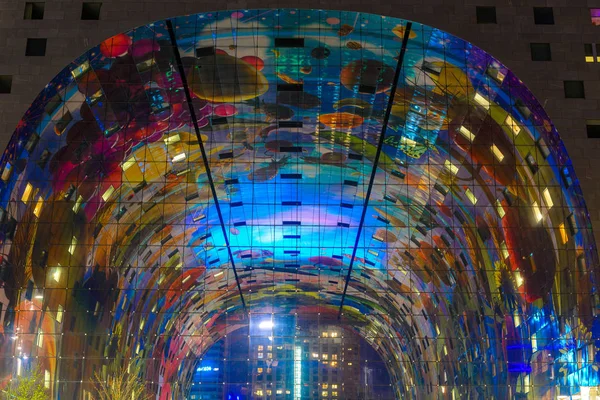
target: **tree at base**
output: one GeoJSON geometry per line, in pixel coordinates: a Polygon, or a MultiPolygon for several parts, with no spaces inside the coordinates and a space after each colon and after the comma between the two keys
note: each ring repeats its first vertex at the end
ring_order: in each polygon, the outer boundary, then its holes
{"type": "Polygon", "coordinates": [[[140,378],[141,366],[141,362],[139,358],[130,359],[129,365],[125,364],[122,366],[115,360],[109,369],[110,370],[105,380],[100,374],[96,373],[94,378],[95,382],[96,394],[95,400],[149,400],[153,397],[149,394],[144,381],[140,378]]]}
{"type": "Polygon", "coordinates": [[[5,391],[1,393],[0,398],[3,400],[50,400],[50,395],[48,390],[44,384],[44,376],[38,365],[30,370],[27,374],[13,379],[5,391]]]}

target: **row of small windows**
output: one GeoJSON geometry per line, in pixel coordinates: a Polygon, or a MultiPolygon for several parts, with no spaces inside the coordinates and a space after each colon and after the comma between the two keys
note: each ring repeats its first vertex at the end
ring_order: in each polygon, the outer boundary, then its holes
{"type": "MultiPolygon", "coordinates": [[[[555,24],[553,12],[553,7],[533,7],[533,11],[534,23],[537,25],[553,25],[555,24]]],[[[476,19],[478,24],[497,24],[496,11],[496,6],[476,6],[476,19]]],[[[590,8],[590,13],[591,23],[596,26],[600,25],[600,8],[590,8]]]]}
{"type": "MultiPolygon", "coordinates": [[[[530,43],[531,57],[532,61],[552,61],[552,56],[551,47],[550,43],[530,43]]],[[[592,43],[585,43],[584,46],[584,59],[586,63],[600,63],[600,44],[592,43]]]]}
{"type": "MultiPolygon", "coordinates": [[[[45,6],[45,2],[28,2],[25,4],[24,15],[24,20],[41,20],[44,18],[45,6]]],[[[100,20],[100,11],[102,6],[101,2],[82,2],[81,20],[100,20]]]]}
{"type": "MultiPolygon", "coordinates": [[[[497,24],[496,11],[496,7],[492,6],[476,6],[476,19],[478,24],[497,24]]],[[[552,25],[556,22],[554,22],[553,7],[533,7],[533,11],[534,23],[540,25],[552,25]]]]}

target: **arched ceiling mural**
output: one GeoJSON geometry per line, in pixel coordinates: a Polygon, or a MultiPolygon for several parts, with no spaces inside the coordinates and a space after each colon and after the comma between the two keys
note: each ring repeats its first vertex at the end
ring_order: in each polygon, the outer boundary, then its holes
{"type": "MultiPolygon", "coordinates": [[[[598,383],[597,346],[597,257],[587,212],[570,160],[550,119],[524,84],[497,60],[471,44],[432,27],[388,17],[340,11],[268,9],[207,13],[160,21],[114,36],[75,60],[44,88],[20,123],[2,158],[0,192],[2,211],[2,377],[6,386],[35,360],[45,370],[53,398],[82,398],[92,390],[93,374],[113,359],[143,363],[144,378],[161,399],[169,399],[174,387],[188,387],[199,359],[224,336],[263,320],[289,316],[316,324],[337,324],[352,330],[373,346],[387,366],[397,398],[550,398],[589,393],[598,383]]],[[[287,394],[300,399],[300,386],[293,386],[287,394]]]]}

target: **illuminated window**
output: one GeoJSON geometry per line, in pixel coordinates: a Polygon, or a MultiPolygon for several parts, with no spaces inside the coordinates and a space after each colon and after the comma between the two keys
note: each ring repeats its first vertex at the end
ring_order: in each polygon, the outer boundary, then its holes
{"type": "Polygon", "coordinates": [[[28,202],[33,190],[33,186],[29,183],[27,183],[24,191],[21,198],[22,202],[26,203],[28,202]]]}
{"type": "Polygon", "coordinates": [[[518,288],[519,287],[523,285],[524,281],[520,272],[518,271],[517,270],[514,274],[515,276],[515,280],[517,284],[518,288]]]}
{"type": "Polygon", "coordinates": [[[553,201],[550,192],[548,188],[545,188],[543,191],[544,204],[545,203],[547,209],[549,209],[553,207],[553,201]]]}
{"type": "Polygon", "coordinates": [[[315,358],[319,358],[319,354],[317,353],[312,353],[312,357],[315,358]]]}
{"type": "Polygon", "coordinates": [[[263,351],[264,348],[263,345],[258,345],[257,351],[258,350],[259,351],[263,351]]]}
{"type": "Polygon", "coordinates": [[[69,247],[68,252],[72,255],[74,254],[77,244],[78,241],[76,237],[74,236],[73,235],[70,246],[69,247]]]}
{"type": "Polygon", "coordinates": [[[506,259],[508,258],[510,254],[509,252],[505,241],[502,241],[500,245],[502,255],[504,259],[506,259]]]}
{"type": "Polygon", "coordinates": [[[600,8],[591,8],[590,11],[590,15],[592,24],[596,26],[600,25],[600,8]]]}
{"type": "Polygon", "coordinates": [[[50,371],[46,369],[44,371],[44,386],[47,390],[48,389],[50,388],[51,378],[50,371]]]}
{"type": "Polygon", "coordinates": [[[43,331],[40,329],[38,332],[37,342],[37,346],[41,348],[42,346],[43,348],[43,343],[44,335],[43,331]]]}
{"type": "Polygon", "coordinates": [[[263,352],[259,352],[257,356],[259,358],[257,359],[262,359],[264,355],[263,352]]]}
{"type": "Polygon", "coordinates": [[[323,389],[328,389],[328,384],[326,383],[324,383],[321,385],[323,389]]]}
{"type": "Polygon", "coordinates": [[[180,153],[176,155],[175,155],[172,160],[174,163],[182,161],[186,159],[186,154],[184,153],[180,153]]]}
{"type": "Polygon", "coordinates": [[[512,115],[508,114],[505,120],[505,124],[510,128],[515,136],[516,136],[520,133],[521,129],[520,127],[514,120],[511,116],[512,115]]]}
{"type": "Polygon", "coordinates": [[[59,304],[57,307],[56,320],[58,323],[62,323],[64,310],[62,305],[59,304]]]}
{"type": "Polygon", "coordinates": [[[263,390],[261,389],[257,390],[256,390],[255,394],[259,396],[263,396],[264,394],[263,390]]]}
{"type": "Polygon", "coordinates": [[[495,144],[491,146],[491,150],[494,156],[498,162],[502,162],[504,160],[504,156],[503,154],[495,144]]]}
{"type": "Polygon", "coordinates": [[[329,337],[329,333],[327,332],[322,332],[322,337],[326,338],[329,337]]]}
{"type": "Polygon", "coordinates": [[[61,269],[60,264],[55,270],[53,274],[52,275],[55,282],[59,282],[60,281],[61,273],[61,269]]]}
{"type": "Polygon", "coordinates": [[[495,201],[496,211],[499,217],[502,218],[505,216],[505,211],[503,207],[501,202],[498,200],[495,201]]]}
{"type": "Polygon", "coordinates": [[[40,217],[43,204],[44,201],[42,197],[40,196],[37,201],[33,211],[34,215],[39,218],[40,217]]]}
{"type": "Polygon", "coordinates": [[[543,214],[542,216],[541,210],[537,202],[534,201],[532,204],[532,208],[537,222],[540,222],[543,218],[543,214]]]}
{"type": "Polygon", "coordinates": [[[564,243],[565,245],[568,241],[568,236],[566,228],[564,223],[561,223],[559,226],[559,230],[563,245],[564,243]]]}
{"type": "Polygon", "coordinates": [[[477,198],[472,191],[468,188],[465,191],[465,193],[467,197],[471,202],[474,206],[476,204],[478,200],[477,198]]]}
{"type": "Polygon", "coordinates": [[[322,397],[328,397],[328,391],[322,391],[322,397]]]}
{"type": "Polygon", "coordinates": [[[600,44],[592,43],[588,43],[584,44],[584,52],[585,62],[588,63],[600,62],[600,44]]]}
{"type": "Polygon", "coordinates": [[[322,359],[324,360],[328,360],[328,354],[324,353],[323,355],[322,353],[322,359]]]}
{"type": "Polygon", "coordinates": [[[334,338],[338,336],[338,332],[331,332],[330,335],[333,339],[334,338]]]}
{"type": "Polygon", "coordinates": [[[451,173],[455,175],[457,174],[459,170],[458,166],[454,165],[453,163],[448,160],[445,160],[445,166],[451,173]]]}
{"type": "Polygon", "coordinates": [[[488,109],[490,108],[490,102],[487,98],[480,94],[481,93],[476,92],[474,99],[476,103],[483,107],[483,108],[488,109]]]}
{"type": "Polygon", "coordinates": [[[465,138],[471,142],[475,139],[475,135],[468,129],[464,126],[461,126],[459,130],[459,131],[465,138]]]}
{"type": "Polygon", "coordinates": [[[263,374],[263,368],[259,368],[261,367],[257,368],[257,373],[261,374],[262,372],[263,374]]]}
{"type": "Polygon", "coordinates": [[[333,389],[337,389],[338,388],[338,384],[332,384],[331,387],[333,389]]]}
{"type": "Polygon", "coordinates": [[[111,196],[114,192],[115,190],[113,186],[111,185],[104,193],[102,196],[102,198],[105,202],[109,200],[111,196]]]}

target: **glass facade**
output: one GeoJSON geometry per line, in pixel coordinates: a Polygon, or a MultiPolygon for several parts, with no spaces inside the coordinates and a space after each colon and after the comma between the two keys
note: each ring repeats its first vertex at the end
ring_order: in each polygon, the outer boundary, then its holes
{"type": "Polygon", "coordinates": [[[161,399],[388,399],[392,398],[555,399],[588,398],[599,394],[597,255],[589,219],[574,170],[555,128],[537,100],[511,71],[476,46],[431,27],[394,18],[343,11],[264,9],[207,13],[159,21],[110,38],[72,62],[41,92],[19,124],[0,164],[0,304],[0,369],[3,390],[11,390],[33,371],[40,371],[49,398],[92,400],[109,376],[123,376],[141,382],[148,394],[161,399]]]}

